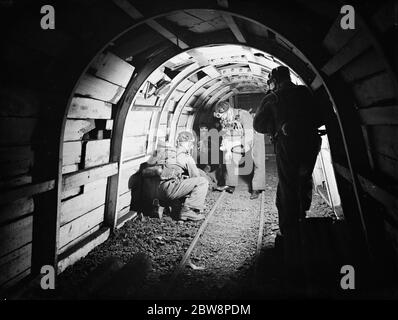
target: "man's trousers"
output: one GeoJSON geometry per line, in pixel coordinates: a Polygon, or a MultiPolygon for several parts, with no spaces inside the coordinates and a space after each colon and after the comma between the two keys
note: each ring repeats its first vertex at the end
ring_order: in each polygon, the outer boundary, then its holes
{"type": "Polygon", "coordinates": [[[264,134],[258,133],[259,132],[254,132],[252,152],[252,156],[254,168],[253,176],[252,181],[252,190],[265,190],[266,179],[265,174],[266,176],[265,163],[265,145],[264,134]]]}
{"type": "Polygon", "coordinates": [[[278,210],[279,226],[283,239],[283,244],[286,276],[289,283],[293,286],[301,280],[303,275],[303,264],[301,250],[300,219],[305,217],[305,211],[310,208],[312,197],[312,173],[321,144],[321,138],[315,133],[300,137],[294,136],[286,136],[280,135],[276,142],[276,157],[278,176],[278,183],[276,201],[276,205],[278,210]]]}
{"type": "Polygon", "coordinates": [[[286,226],[298,223],[299,219],[304,216],[305,211],[309,209],[311,204],[313,183],[312,180],[312,174],[315,164],[317,156],[320,150],[321,142],[321,138],[315,133],[301,137],[279,136],[276,145],[276,157],[278,176],[278,182],[276,202],[279,218],[279,225],[282,235],[286,226]]]}
{"type": "MultiPolygon", "coordinates": [[[[254,132],[254,136],[252,149],[250,150],[253,162],[252,165],[245,163],[245,168],[251,169],[245,173],[245,169],[241,169],[243,175],[245,174],[249,175],[253,169],[252,188],[254,190],[265,190],[265,146],[264,135],[256,132],[254,132]]],[[[224,160],[226,164],[225,181],[226,186],[238,186],[239,164],[243,157],[242,153],[233,153],[230,159],[226,159],[224,152],[224,160]]],[[[250,155],[245,157],[245,161],[248,161],[250,159],[250,155]]]]}
{"type": "Polygon", "coordinates": [[[192,177],[194,178],[178,179],[165,181],[160,183],[159,188],[159,196],[161,201],[168,202],[186,197],[184,205],[190,208],[199,210],[203,210],[204,206],[205,199],[207,194],[209,184],[206,178],[202,177],[192,177]]]}

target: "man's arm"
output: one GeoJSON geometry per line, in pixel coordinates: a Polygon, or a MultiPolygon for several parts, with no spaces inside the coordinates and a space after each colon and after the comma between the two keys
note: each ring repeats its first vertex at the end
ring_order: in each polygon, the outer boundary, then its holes
{"type": "Polygon", "coordinates": [[[190,177],[200,177],[200,173],[196,164],[194,160],[191,156],[187,156],[187,159],[188,173],[190,177]]]}
{"type": "Polygon", "coordinates": [[[273,105],[278,101],[278,97],[275,93],[271,92],[265,96],[260,105],[257,109],[253,121],[253,126],[256,131],[260,133],[268,133],[273,134],[274,128],[274,117],[272,109],[273,105]]]}
{"type": "Polygon", "coordinates": [[[188,171],[189,178],[190,177],[200,177],[200,173],[194,160],[190,155],[186,154],[179,154],[177,158],[177,162],[188,171]]]}

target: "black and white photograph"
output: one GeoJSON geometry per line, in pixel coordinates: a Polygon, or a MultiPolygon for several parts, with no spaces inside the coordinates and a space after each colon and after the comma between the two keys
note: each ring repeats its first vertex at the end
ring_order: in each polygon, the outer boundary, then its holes
{"type": "Polygon", "coordinates": [[[225,316],[256,319],[267,301],[346,301],[398,299],[398,1],[282,0],[0,0],[0,246],[0,307],[11,301],[130,301],[143,319],[225,316]]]}

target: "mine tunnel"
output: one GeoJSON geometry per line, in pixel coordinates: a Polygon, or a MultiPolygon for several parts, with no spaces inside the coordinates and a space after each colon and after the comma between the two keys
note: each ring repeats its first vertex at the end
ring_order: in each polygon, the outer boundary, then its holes
{"type": "MultiPolygon", "coordinates": [[[[213,109],[218,102],[227,101],[235,108],[256,110],[267,91],[267,80],[271,69],[281,65],[289,67],[293,83],[306,85],[312,92],[324,118],[326,132],[314,171],[314,201],[321,203],[329,213],[327,217],[317,216],[303,226],[310,259],[314,265],[324,256],[335,257],[337,287],[342,276],[339,269],[345,264],[355,268],[359,290],[388,296],[396,287],[398,260],[397,192],[398,170],[398,111],[396,2],[355,1],[354,28],[342,28],[344,2],[294,0],[265,2],[248,1],[178,1],[155,3],[150,1],[120,0],[106,1],[90,0],[86,1],[51,1],[43,2],[5,1],[1,3],[2,46],[0,137],[1,194],[0,199],[0,281],[2,295],[21,297],[26,288],[39,286],[43,266],[54,266],[58,283],[74,267],[111,242],[119,246],[124,240],[119,233],[141,227],[141,237],[157,237],[161,242],[164,217],[144,217],[133,210],[129,180],[161,144],[174,145],[179,131],[192,131],[200,141],[201,128],[214,126],[213,109]],[[54,11],[54,27],[41,28],[42,8],[49,4],[54,11]],[[148,227],[157,224],[160,234],[152,233],[148,227]]],[[[256,215],[258,202],[249,199],[250,182],[242,175],[235,195],[223,200],[233,208],[252,208],[256,215]]],[[[264,147],[267,184],[272,171],[276,180],[274,148],[266,137],[264,147]]],[[[265,188],[263,197],[268,199],[264,212],[265,220],[274,208],[275,187],[265,188]]],[[[209,192],[208,212],[220,193],[209,192]]],[[[266,268],[260,262],[260,279],[266,278],[266,268]]],[[[136,252],[134,240],[126,246],[136,252]]]]}

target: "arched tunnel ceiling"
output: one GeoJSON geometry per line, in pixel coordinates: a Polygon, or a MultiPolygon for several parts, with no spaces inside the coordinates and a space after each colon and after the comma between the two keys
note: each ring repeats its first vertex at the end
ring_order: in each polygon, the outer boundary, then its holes
{"type": "MultiPolygon", "coordinates": [[[[130,196],[125,172],[144,161],[155,141],[148,133],[153,128],[176,130],[178,126],[192,127],[193,114],[199,108],[238,93],[266,90],[264,82],[272,63],[287,63],[315,93],[326,110],[332,155],[346,212],[351,212],[352,231],[362,234],[364,224],[368,228],[372,246],[382,249],[386,248],[380,240],[391,236],[391,244],[397,243],[397,157],[396,146],[397,80],[391,41],[394,29],[394,5],[368,1],[356,2],[358,29],[349,31],[341,30],[339,16],[341,1],[286,0],[274,1],[198,1],[175,0],[156,5],[149,1],[121,0],[103,1],[57,1],[57,29],[43,32],[38,26],[39,10],[33,2],[25,13],[20,5],[1,11],[6,46],[3,51],[4,65],[0,77],[4,81],[2,119],[4,157],[19,174],[23,164],[24,179],[10,174],[11,183],[2,194],[3,205],[18,200],[30,209],[19,221],[13,218],[7,226],[7,230],[12,230],[4,243],[14,243],[16,226],[22,221],[29,226],[17,238],[26,241],[18,244],[33,247],[32,264],[23,257],[27,273],[34,269],[37,274],[43,264],[60,265],[62,270],[78,253],[60,242],[76,245],[97,243],[126,218],[120,214],[119,197],[123,192],[123,202],[130,196]],[[72,203],[86,204],[90,183],[103,184],[102,193],[94,192],[106,206],[98,215],[101,229],[97,236],[83,229],[84,234],[97,237],[93,240],[79,236],[73,239],[59,236],[68,232],[78,214],[84,214],[84,219],[91,210],[70,210],[72,203]],[[134,114],[131,129],[143,128],[144,138],[138,136],[129,140],[132,151],[124,163],[124,131],[128,114],[134,114]],[[202,52],[227,44],[241,45],[240,53],[226,51],[211,58],[202,52]],[[89,163],[88,154],[94,155],[99,162],[89,163]],[[158,115],[167,109],[165,123],[158,115]],[[106,151],[98,153],[94,146],[106,151]]],[[[12,247],[1,258],[16,260],[9,269],[17,272],[22,254],[17,257],[12,247]]],[[[2,165],[3,171],[9,175],[8,163],[2,165]]],[[[398,253],[395,246],[391,251],[396,259],[398,253]]],[[[20,276],[13,272],[7,280],[20,276]]]]}
{"type": "MultiPolygon", "coordinates": [[[[304,82],[315,89],[325,84],[313,66],[313,57],[310,63],[297,47],[272,30],[248,20],[243,19],[238,16],[210,10],[182,10],[164,16],[155,18],[155,23],[147,23],[148,27],[161,34],[184,52],[168,60],[152,73],[139,89],[132,104],[132,109],[156,96],[156,101],[151,100],[148,105],[155,103],[163,113],[172,113],[172,120],[167,123],[170,130],[169,142],[173,142],[180,116],[184,108],[188,109],[192,112],[197,112],[201,107],[209,109],[218,101],[239,93],[253,93],[267,90],[266,80],[270,70],[274,67],[281,64],[288,64],[292,69],[293,78],[294,82],[304,82]]],[[[161,52],[162,43],[158,48],[153,52],[161,52]]],[[[316,61],[319,67],[325,62],[316,61]]],[[[326,32],[318,30],[321,34],[326,32]]],[[[312,45],[317,46],[315,41],[312,45]]]]}
{"type": "MultiPolygon", "coordinates": [[[[136,65],[152,61],[172,44],[183,51],[154,66],[153,72],[143,81],[135,93],[129,109],[133,111],[138,107],[156,105],[160,110],[162,120],[171,116],[169,124],[171,128],[166,138],[169,143],[173,143],[181,114],[191,114],[189,123],[191,127],[199,111],[209,111],[219,101],[229,99],[238,94],[266,93],[268,89],[267,81],[270,70],[280,65],[287,65],[290,69],[293,82],[311,84],[317,79],[316,73],[306,58],[288,40],[261,24],[221,10],[193,9],[173,11],[150,19],[125,33],[111,43],[113,52],[136,65]],[[153,41],[140,42],[143,34],[149,36],[153,41]]],[[[143,15],[135,8],[123,1],[116,0],[115,3],[133,19],[142,19],[143,15]]]]}
{"type": "MultiPolygon", "coordinates": [[[[171,111],[173,115],[172,126],[177,124],[180,115],[185,109],[194,114],[201,108],[208,110],[221,100],[228,99],[238,94],[264,93],[269,89],[266,82],[270,70],[279,65],[289,65],[294,83],[311,84],[316,77],[312,67],[308,63],[307,59],[288,41],[263,25],[220,10],[191,9],[174,11],[153,18],[124,34],[113,42],[112,51],[128,61],[145,62],[153,59],[172,43],[183,51],[160,65],[142,84],[136,93],[131,105],[133,111],[135,106],[155,105],[161,108],[162,114],[171,111]],[[139,42],[140,34],[150,35],[153,41],[139,42]],[[258,43],[266,44],[258,47],[258,43]],[[130,32],[136,36],[130,37],[130,32]]],[[[135,8],[122,1],[116,0],[115,3],[133,19],[140,19],[144,16],[135,8]]]]}
{"type": "MultiPolygon", "coordinates": [[[[129,61],[133,60],[133,64],[144,63],[158,54],[168,46],[173,45],[183,50],[190,49],[189,53],[181,54],[180,58],[175,58],[173,62],[169,61],[167,67],[173,70],[178,70],[191,61],[195,61],[201,65],[224,65],[242,63],[248,67],[248,60],[254,69],[259,64],[270,64],[271,69],[273,57],[277,57],[284,62],[292,66],[303,78],[308,84],[313,81],[315,75],[306,58],[297,48],[286,39],[263,25],[229,13],[218,10],[193,9],[175,11],[162,16],[155,17],[126,32],[112,42],[112,51],[119,56],[129,61]],[[233,43],[248,46],[241,50],[231,47],[218,53],[216,44],[231,44],[233,43]],[[249,49],[250,45],[262,50],[249,49]],[[152,41],[146,41],[149,37],[152,41]]],[[[132,19],[142,18],[141,13],[131,6],[125,6],[124,1],[114,0],[132,19]]],[[[277,66],[278,61],[274,61],[277,66]]]]}
{"type": "MultiPolygon", "coordinates": [[[[137,105],[149,105],[155,103],[160,107],[162,114],[172,112],[171,131],[169,138],[169,143],[173,141],[175,137],[177,124],[181,114],[186,110],[196,115],[199,110],[208,111],[219,101],[228,99],[238,94],[265,93],[268,89],[267,81],[270,70],[280,65],[286,65],[277,58],[265,52],[247,46],[231,44],[224,45],[211,45],[188,50],[171,58],[153,71],[138,91],[132,103],[132,112],[137,105]]],[[[290,68],[293,82],[300,84],[304,83],[296,72],[290,68]]]]}
{"type": "MultiPolygon", "coordinates": [[[[285,64],[275,57],[269,54],[256,49],[241,45],[215,45],[191,49],[175,56],[161,65],[148,77],[139,90],[132,105],[152,104],[155,97],[159,97],[158,105],[163,108],[168,105],[169,100],[177,104],[173,111],[176,116],[186,107],[196,110],[200,107],[211,108],[217,101],[226,99],[236,94],[266,92],[269,87],[266,82],[271,69],[277,66],[285,64]]],[[[304,83],[295,71],[291,69],[292,80],[296,83],[304,83]]]]}

